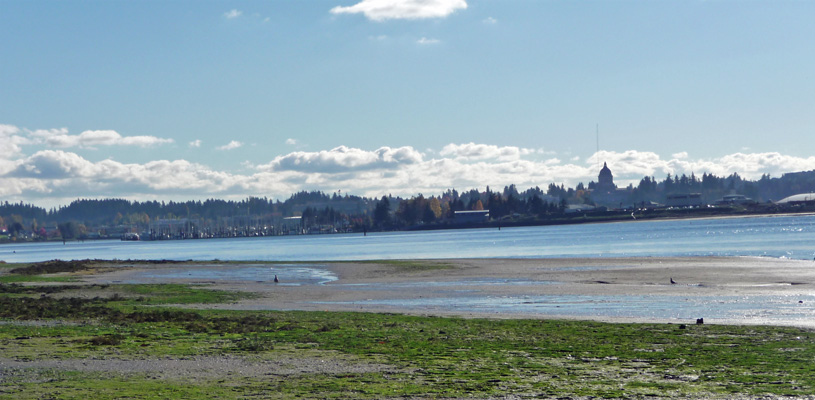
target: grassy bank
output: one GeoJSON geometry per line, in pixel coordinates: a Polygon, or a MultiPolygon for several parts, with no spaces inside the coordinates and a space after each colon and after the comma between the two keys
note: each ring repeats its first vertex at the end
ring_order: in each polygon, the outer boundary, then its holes
{"type": "Polygon", "coordinates": [[[520,397],[681,398],[815,394],[815,334],[806,330],[773,327],[651,324],[614,324],[552,320],[501,320],[438,318],[368,313],[318,312],[250,312],[183,309],[183,304],[237,301],[242,295],[182,285],[128,285],[30,284],[34,277],[48,280],[48,275],[25,275],[32,278],[27,285],[0,283],[0,398],[163,398],[484,398],[516,395],[520,397]]]}

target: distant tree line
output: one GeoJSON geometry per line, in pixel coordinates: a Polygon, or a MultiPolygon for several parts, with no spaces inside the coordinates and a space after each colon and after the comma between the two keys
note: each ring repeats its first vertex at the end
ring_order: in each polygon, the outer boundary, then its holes
{"type": "MultiPolygon", "coordinates": [[[[17,235],[24,231],[43,234],[46,227],[58,230],[63,238],[78,238],[87,234],[91,227],[108,226],[130,226],[144,228],[154,221],[186,219],[200,221],[268,219],[299,216],[303,228],[322,225],[342,225],[357,230],[390,230],[428,224],[443,224],[452,222],[456,211],[488,209],[493,220],[516,216],[543,220],[562,216],[569,204],[593,204],[592,191],[597,184],[589,182],[587,186],[582,183],[570,188],[552,183],[544,190],[536,186],[520,192],[514,184],[497,191],[472,189],[463,193],[451,188],[435,196],[416,195],[410,198],[386,196],[376,199],[336,193],[328,194],[318,191],[303,191],[293,194],[283,202],[254,196],[238,201],[214,199],[181,202],[133,201],[122,199],[78,199],[65,206],[46,210],[31,204],[2,202],[0,206],[0,227],[4,227],[9,235],[17,235]]],[[[791,195],[815,191],[815,171],[784,174],[780,179],[764,175],[756,181],[745,180],[735,173],[726,177],[718,177],[711,174],[674,176],[669,174],[661,181],[647,176],[621,191],[625,197],[622,203],[634,205],[652,202],[663,203],[668,195],[682,193],[700,193],[706,202],[712,203],[728,194],[741,194],[760,202],[778,200],[791,195]]]]}

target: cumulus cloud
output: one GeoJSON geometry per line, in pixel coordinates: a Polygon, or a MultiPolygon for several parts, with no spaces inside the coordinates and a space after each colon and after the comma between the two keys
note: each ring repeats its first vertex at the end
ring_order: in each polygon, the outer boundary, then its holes
{"type": "Polygon", "coordinates": [[[17,127],[12,125],[3,124],[0,124],[0,137],[6,137],[18,134],[21,130],[17,127]]]}
{"type": "Polygon", "coordinates": [[[203,165],[181,160],[170,161],[164,160],[151,161],[144,164],[126,164],[111,160],[92,162],[75,153],[58,150],[44,150],[17,161],[15,170],[0,176],[0,181],[17,183],[0,189],[0,195],[18,195],[33,191],[59,196],[70,192],[83,197],[106,195],[111,196],[131,196],[135,193],[149,193],[154,194],[171,193],[194,193],[199,194],[224,192],[241,183],[246,178],[234,176],[228,173],[213,170],[203,165]]]}
{"type": "Polygon", "coordinates": [[[490,159],[501,160],[516,160],[523,156],[536,152],[532,149],[521,148],[512,146],[505,146],[501,147],[493,145],[477,144],[471,142],[464,144],[448,144],[441,150],[440,155],[448,157],[452,157],[459,160],[486,160],[490,159]]]}
{"type": "Polygon", "coordinates": [[[482,21],[484,24],[491,25],[497,24],[498,21],[494,18],[492,17],[488,17],[482,21]]]}
{"type": "Polygon", "coordinates": [[[264,174],[283,177],[285,181],[303,190],[323,190],[337,187],[364,196],[377,197],[385,193],[407,196],[423,193],[437,193],[450,188],[481,188],[485,186],[502,187],[513,183],[522,187],[544,186],[552,182],[572,182],[595,173],[594,168],[571,164],[564,164],[556,158],[540,161],[523,160],[521,155],[535,153],[529,149],[470,144],[446,146],[437,158],[429,158],[411,147],[393,148],[384,147],[373,151],[369,151],[341,146],[332,150],[316,152],[294,152],[277,158],[268,164],[258,166],[255,178],[264,174]]]}
{"type": "Polygon", "coordinates": [[[284,142],[288,145],[297,145],[298,143],[297,139],[289,138],[284,142]]]}
{"type": "Polygon", "coordinates": [[[243,146],[243,143],[238,141],[232,140],[228,144],[215,148],[218,150],[226,151],[235,149],[239,148],[243,146]]]}
{"type": "Polygon", "coordinates": [[[367,18],[374,21],[383,21],[393,19],[413,19],[444,18],[457,11],[468,8],[465,0],[362,0],[358,3],[351,6],[336,6],[329,11],[333,14],[362,14],[367,18]]]}
{"type": "Polygon", "coordinates": [[[89,130],[76,135],[69,134],[67,129],[61,128],[62,129],[40,130],[31,131],[29,135],[38,142],[46,145],[50,147],[63,148],[78,147],[83,148],[94,149],[100,146],[115,146],[113,145],[126,146],[150,147],[156,145],[174,143],[173,139],[166,139],[153,136],[123,136],[117,132],[112,130],[89,130]]]}
{"type": "Polygon", "coordinates": [[[0,124],[0,161],[7,159],[12,159],[20,155],[22,151],[21,145],[29,144],[30,140],[24,136],[21,135],[21,130],[15,126],[0,124]]]}
{"type": "Polygon", "coordinates": [[[195,140],[188,143],[188,146],[192,148],[197,148],[201,147],[202,141],[200,140],[195,140]]]}
{"type": "Polygon", "coordinates": [[[815,157],[801,157],[785,155],[776,152],[756,153],[737,153],[709,159],[691,159],[689,154],[685,152],[673,154],[671,159],[662,159],[657,153],[632,150],[622,152],[612,152],[602,151],[595,154],[585,162],[591,165],[607,162],[615,177],[615,183],[620,177],[622,182],[636,183],[644,176],[653,176],[658,179],[662,179],[669,174],[674,175],[688,175],[695,174],[699,176],[705,173],[721,176],[728,176],[735,173],[746,179],[755,180],[766,174],[777,177],[788,172],[793,172],[815,170],[815,157]]]}
{"type": "Polygon", "coordinates": [[[86,177],[94,175],[92,170],[93,164],[75,153],[67,152],[59,150],[44,150],[36,153],[19,162],[18,168],[9,175],[19,177],[24,177],[44,179],[48,180],[55,179],[63,179],[67,177],[86,177]]]}
{"type": "Polygon", "coordinates": [[[596,166],[603,163],[607,163],[616,176],[632,176],[636,175],[640,177],[662,175],[669,173],[675,170],[675,159],[671,160],[662,160],[658,154],[652,152],[648,152],[633,150],[622,152],[615,152],[601,151],[596,153],[587,159],[586,164],[596,166]]]}
{"type": "Polygon", "coordinates": [[[304,152],[300,151],[277,157],[272,162],[258,167],[259,170],[268,171],[332,172],[341,171],[365,170],[389,167],[405,164],[417,163],[422,161],[422,154],[409,146],[397,148],[382,147],[374,151],[370,151],[342,146],[330,150],[315,152],[304,152]]]}
{"type": "Polygon", "coordinates": [[[229,11],[225,13],[224,12],[224,17],[228,19],[234,19],[239,17],[242,15],[242,11],[235,9],[233,9],[229,11]]]}
{"type": "MultiPolygon", "coordinates": [[[[652,176],[661,180],[667,175],[695,174],[700,177],[703,173],[726,176],[736,173],[747,179],[759,179],[764,173],[776,177],[788,172],[815,170],[815,157],[796,157],[773,152],[761,153],[736,153],[708,159],[699,159],[681,151],[664,158],[653,152],[634,150],[620,152],[600,151],[587,158],[565,155],[563,160],[543,151],[511,146],[499,146],[475,143],[449,144],[436,151],[419,151],[412,147],[382,147],[372,150],[343,146],[321,151],[294,151],[275,157],[265,164],[245,165],[241,173],[227,172],[186,160],[151,160],[141,163],[123,163],[112,159],[93,161],[71,151],[47,148],[24,156],[24,146],[33,144],[33,133],[8,125],[0,125],[0,147],[13,150],[0,158],[0,197],[9,200],[55,205],[64,204],[78,197],[112,197],[138,200],[159,199],[244,198],[248,196],[266,196],[283,199],[301,190],[332,191],[338,189],[363,196],[378,197],[388,193],[403,196],[438,194],[452,187],[461,190],[486,187],[501,188],[512,183],[522,188],[538,186],[543,188],[552,183],[573,187],[580,182],[596,181],[600,164],[607,162],[618,185],[636,184],[644,176],[652,176]]],[[[36,137],[40,145],[46,144],[43,138],[68,134],[63,130],[39,131],[36,137]]],[[[236,143],[222,147],[236,148],[236,143]]],[[[112,135],[98,135],[106,139],[112,135]]],[[[100,143],[89,139],[86,143],[100,143]]]]}
{"type": "Polygon", "coordinates": [[[769,174],[775,176],[788,172],[803,171],[815,169],[815,157],[811,156],[806,158],[785,155],[775,152],[766,152],[764,153],[737,153],[713,159],[689,161],[683,163],[682,168],[687,169],[705,170],[719,176],[737,173],[746,179],[758,179],[764,174],[769,174]]]}

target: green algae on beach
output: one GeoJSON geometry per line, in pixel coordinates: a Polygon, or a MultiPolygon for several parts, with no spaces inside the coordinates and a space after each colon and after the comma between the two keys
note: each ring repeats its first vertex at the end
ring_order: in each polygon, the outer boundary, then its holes
{"type": "Polygon", "coordinates": [[[3,285],[0,331],[0,398],[111,398],[243,398],[250,396],[277,398],[462,398],[485,398],[515,395],[522,397],[578,397],[725,398],[737,395],[815,395],[815,335],[806,330],[780,327],[658,324],[619,324],[557,320],[506,320],[443,318],[370,313],[281,311],[228,311],[156,306],[160,304],[233,299],[220,293],[214,298],[198,297],[209,289],[172,285],[70,285],[61,290],[3,285]]]}

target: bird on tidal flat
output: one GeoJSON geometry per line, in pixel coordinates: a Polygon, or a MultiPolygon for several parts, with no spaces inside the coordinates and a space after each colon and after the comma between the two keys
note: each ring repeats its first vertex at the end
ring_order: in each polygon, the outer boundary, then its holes
{"type": "Polygon", "coordinates": [[[276,283],[279,283],[279,280],[277,275],[275,273],[274,280],[272,280],[276,283]]]}
{"type": "Polygon", "coordinates": [[[672,279],[674,278],[670,278],[670,283],[672,284],[676,284],[676,282],[672,279]]]}

